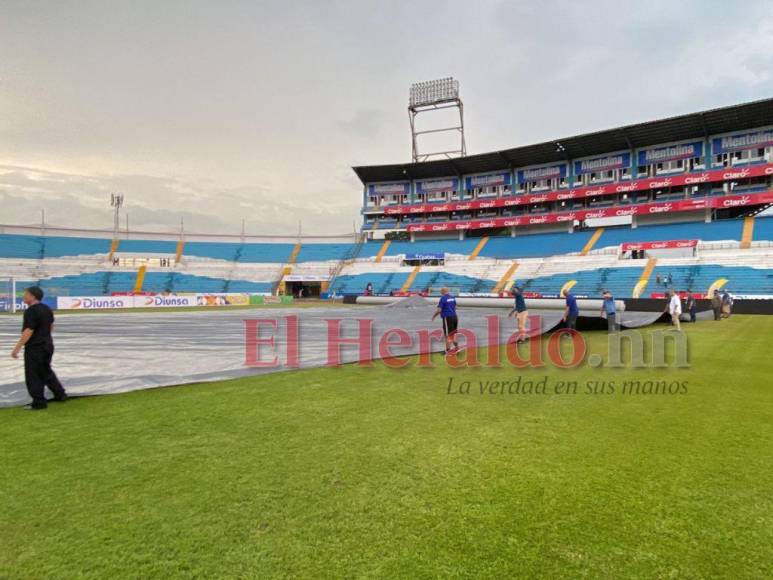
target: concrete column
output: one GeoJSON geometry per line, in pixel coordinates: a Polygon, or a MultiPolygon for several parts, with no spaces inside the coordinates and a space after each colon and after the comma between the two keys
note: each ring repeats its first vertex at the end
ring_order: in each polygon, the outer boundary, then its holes
{"type": "Polygon", "coordinates": [[[711,208],[706,208],[705,211],[705,223],[711,223],[712,219],[712,212],[711,208]]]}
{"type": "Polygon", "coordinates": [[[631,227],[632,229],[636,229],[638,224],[637,223],[637,216],[633,215],[635,216],[632,216],[632,222],[631,227]]]}
{"type": "Polygon", "coordinates": [[[516,236],[516,228],[515,226],[511,226],[510,229],[510,237],[515,238],[516,236]]]}
{"type": "Polygon", "coordinates": [[[415,234],[416,233],[412,232],[410,234],[410,241],[413,242],[415,241],[415,234]]]}
{"type": "Polygon", "coordinates": [[[462,241],[465,239],[465,230],[459,230],[459,240],[462,241]]]}

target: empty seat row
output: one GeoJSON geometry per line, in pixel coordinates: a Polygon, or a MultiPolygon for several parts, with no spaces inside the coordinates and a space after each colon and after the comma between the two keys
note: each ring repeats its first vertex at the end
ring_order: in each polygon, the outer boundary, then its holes
{"type": "MultiPolygon", "coordinates": [[[[197,276],[175,272],[148,272],[145,276],[142,287],[143,291],[158,293],[169,291],[179,293],[210,293],[233,292],[256,293],[271,292],[271,282],[255,282],[244,280],[228,280],[205,276],[197,276]]],[[[118,271],[104,271],[84,274],[46,278],[36,281],[49,296],[95,296],[134,291],[137,273],[118,271]]]]}

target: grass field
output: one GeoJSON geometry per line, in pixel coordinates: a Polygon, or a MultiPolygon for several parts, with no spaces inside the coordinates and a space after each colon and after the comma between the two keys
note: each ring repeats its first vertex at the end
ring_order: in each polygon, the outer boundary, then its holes
{"type": "MultiPolygon", "coordinates": [[[[74,400],[39,413],[0,409],[0,578],[486,577],[491,578],[773,578],[773,386],[770,379],[773,317],[736,316],[726,321],[689,325],[691,369],[643,369],[449,369],[437,358],[437,369],[340,368],[310,370],[225,382],[74,400]],[[586,394],[586,381],[620,382],[629,378],[685,381],[687,393],[658,395],[586,394]],[[511,380],[579,380],[578,394],[479,394],[478,381],[511,380]],[[470,395],[447,394],[449,382],[473,381],[470,395]]],[[[605,334],[588,333],[591,351],[604,352],[605,334]]]]}

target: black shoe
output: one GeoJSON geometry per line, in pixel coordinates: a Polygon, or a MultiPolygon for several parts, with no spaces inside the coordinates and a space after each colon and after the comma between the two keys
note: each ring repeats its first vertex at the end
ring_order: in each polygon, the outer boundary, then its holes
{"type": "Polygon", "coordinates": [[[51,399],[48,399],[48,402],[65,402],[70,398],[65,394],[64,396],[60,397],[55,397],[51,399]]]}
{"type": "Polygon", "coordinates": [[[44,410],[48,407],[46,406],[32,404],[28,404],[23,407],[24,410],[35,411],[40,410],[44,410]]]}

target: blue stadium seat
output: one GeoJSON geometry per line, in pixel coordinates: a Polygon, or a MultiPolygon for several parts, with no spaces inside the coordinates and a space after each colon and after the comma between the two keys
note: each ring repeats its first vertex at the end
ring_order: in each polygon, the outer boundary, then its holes
{"type": "MultiPolygon", "coordinates": [[[[179,293],[217,293],[226,291],[226,284],[228,292],[271,292],[271,283],[236,280],[228,281],[224,279],[184,274],[176,272],[149,272],[144,276],[143,291],[160,293],[166,290],[179,293]]],[[[47,294],[53,296],[83,296],[106,295],[117,292],[131,292],[134,288],[137,274],[133,272],[104,271],[100,272],[48,278],[37,281],[47,294]]]]}
{"type": "Polygon", "coordinates": [[[698,239],[704,241],[734,240],[739,241],[741,238],[743,223],[742,219],[722,220],[709,223],[699,222],[659,225],[642,226],[634,229],[628,227],[606,228],[603,234],[596,244],[595,249],[618,245],[627,242],[661,241],[685,239],[698,239]]]}
{"type": "Polygon", "coordinates": [[[303,243],[295,262],[332,261],[339,261],[343,259],[347,259],[351,257],[356,246],[354,244],[338,243],[303,243]]]}
{"type": "MultiPolygon", "coordinates": [[[[664,279],[672,275],[672,287],[679,291],[690,289],[696,292],[706,292],[711,284],[721,278],[728,278],[727,288],[736,293],[761,294],[773,294],[773,271],[742,266],[695,265],[691,266],[665,266],[657,268],[650,278],[644,295],[665,291],[669,288],[663,283],[657,285],[656,278],[658,273],[664,279]]],[[[576,295],[598,296],[605,290],[609,290],[616,296],[621,298],[630,297],[644,267],[642,263],[642,268],[634,267],[596,269],[515,281],[527,291],[556,295],[564,284],[570,280],[578,280],[573,289],[576,295]]]]}
{"type": "Polygon", "coordinates": [[[510,237],[491,237],[480,253],[480,257],[501,258],[507,258],[512,259],[519,258],[538,257],[571,253],[581,251],[592,235],[594,230],[584,230],[570,234],[565,232],[527,235],[518,236],[514,238],[510,237]]]}
{"type": "Polygon", "coordinates": [[[118,248],[119,252],[143,254],[176,254],[177,246],[177,242],[173,241],[151,240],[120,240],[118,248]]]}
{"type": "Polygon", "coordinates": [[[773,216],[766,216],[764,217],[759,217],[755,219],[755,223],[753,235],[753,239],[756,241],[773,241],[773,216]]]}

